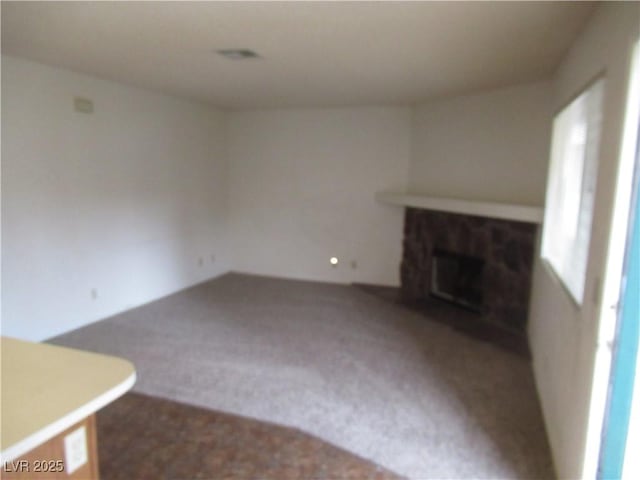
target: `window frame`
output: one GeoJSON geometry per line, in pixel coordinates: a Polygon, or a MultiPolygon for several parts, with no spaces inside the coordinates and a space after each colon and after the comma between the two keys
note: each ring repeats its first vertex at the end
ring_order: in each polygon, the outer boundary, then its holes
{"type": "MultiPolygon", "coordinates": [[[[589,254],[591,250],[594,227],[595,208],[598,190],[598,174],[601,158],[603,121],[606,90],[606,77],[603,70],[587,82],[573,96],[554,112],[552,119],[551,135],[543,220],[540,236],[540,246],[539,257],[546,269],[565,292],[576,307],[580,308],[584,305],[587,294],[586,287],[589,268],[589,254]],[[584,270],[581,281],[580,296],[575,292],[570,282],[565,279],[565,272],[556,267],[555,263],[545,252],[545,240],[554,234],[546,235],[548,220],[554,215],[549,215],[550,202],[557,199],[551,198],[550,186],[555,182],[554,176],[560,172],[563,168],[554,168],[554,147],[556,139],[556,123],[560,116],[567,111],[581,96],[595,92],[597,96],[596,103],[597,107],[587,114],[587,137],[582,158],[582,174],[580,182],[580,194],[578,210],[578,215],[582,215],[587,181],[591,183],[591,194],[590,216],[586,241],[583,266],[584,270]],[[587,178],[587,169],[593,173],[592,178],[587,178]],[[590,116],[595,113],[596,121],[590,116]]],[[[578,218],[576,232],[580,230],[580,220],[578,218]]],[[[566,144],[568,140],[564,137],[561,141],[566,144]]]]}

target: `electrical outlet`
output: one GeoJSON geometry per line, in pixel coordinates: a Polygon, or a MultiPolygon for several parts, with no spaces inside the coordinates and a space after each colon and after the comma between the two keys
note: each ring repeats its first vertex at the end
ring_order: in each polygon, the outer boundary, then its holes
{"type": "Polygon", "coordinates": [[[64,437],[65,469],[68,476],[79,468],[88,462],[88,454],[86,434],[86,428],[83,426],[64,437]]]}

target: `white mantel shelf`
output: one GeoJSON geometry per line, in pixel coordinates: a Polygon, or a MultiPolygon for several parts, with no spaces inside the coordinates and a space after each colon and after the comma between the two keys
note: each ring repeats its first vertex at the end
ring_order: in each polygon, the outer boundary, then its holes
{"type": "Polygon", "coordinates": [[[440,211],[493,218],[541,224],[543,219],[543,207],[516,204],[478,201],[471,201],[451,198],[433,197],[415,194],[396,192],[378,192],[375,196],[376,200],[384,204],[440,211]]]}

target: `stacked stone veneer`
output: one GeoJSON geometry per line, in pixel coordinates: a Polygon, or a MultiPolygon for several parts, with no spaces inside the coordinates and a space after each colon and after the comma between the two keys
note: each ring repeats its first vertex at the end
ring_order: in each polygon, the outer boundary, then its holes
{"type": "Polygon", "coordinates": [[[404,301],[414,304],[430,297],[432,258],[433,250],[437,248],[457,254],[479,257],[485,261],[483,280],[483,299],[486,311],[478,318],[515,330],[524,332],[527,323],[534,245],[537,228],[535,224],[411,208],[407,208],[405,212],[403,255],[401,266],[401,294],[404,301]]]}

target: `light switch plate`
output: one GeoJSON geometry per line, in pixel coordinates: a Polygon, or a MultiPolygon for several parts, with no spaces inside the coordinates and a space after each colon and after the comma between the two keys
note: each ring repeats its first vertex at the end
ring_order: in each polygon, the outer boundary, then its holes
{"type": "Polygon", "coordinates": [[[65,463],[65,468],[67,475],[71,474],[88,462],[88,454],[86,434],[86,428],[83,426],[64,437],[65,463]]]}

